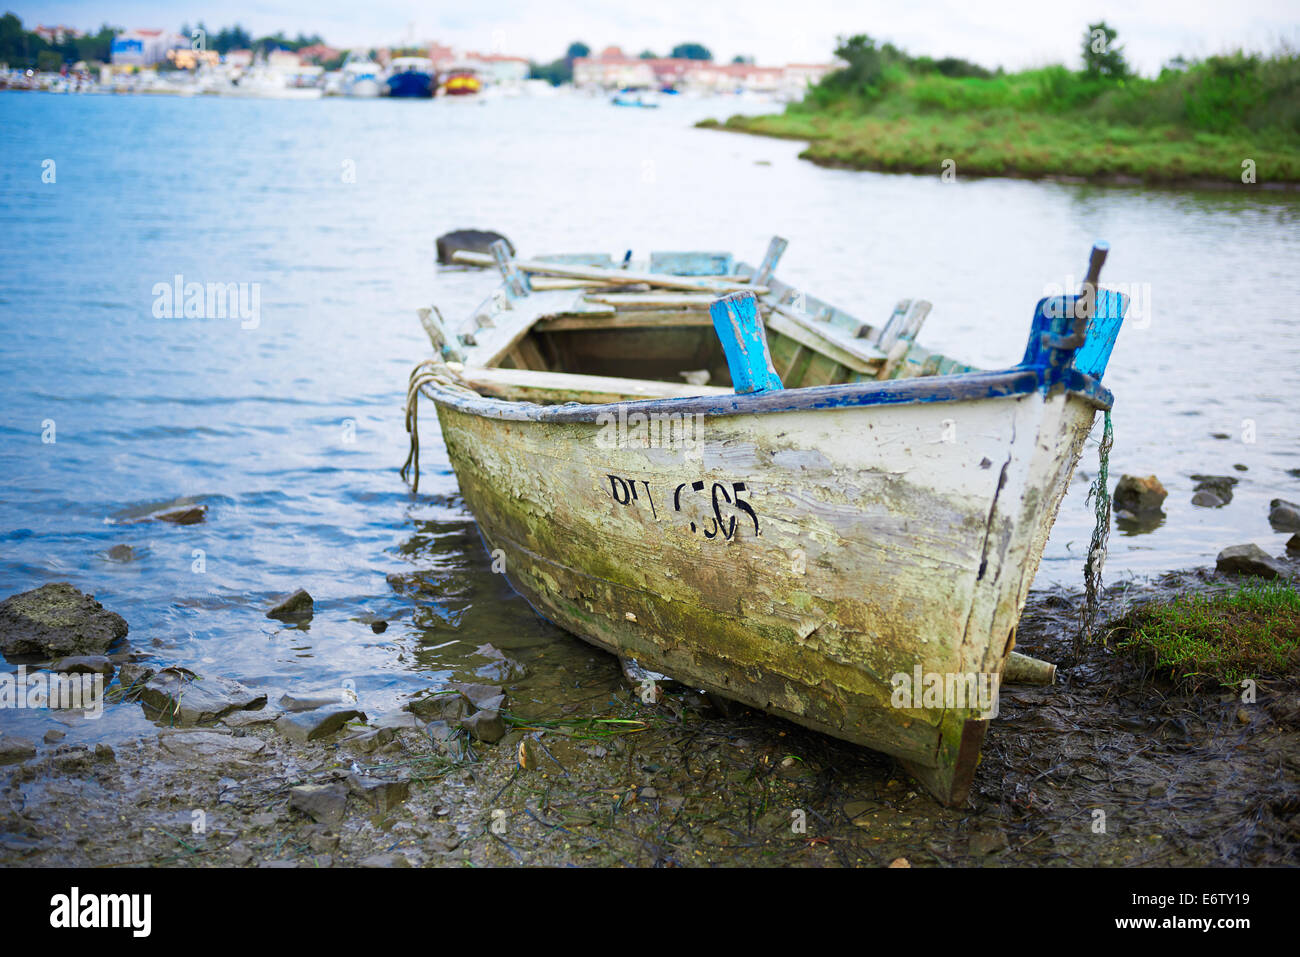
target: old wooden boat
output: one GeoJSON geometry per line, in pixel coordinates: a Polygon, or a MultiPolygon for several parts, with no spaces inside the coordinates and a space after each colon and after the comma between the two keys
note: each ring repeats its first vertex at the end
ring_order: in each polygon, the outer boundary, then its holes
{"type": "Polygon", "coordinates": [[[500,550],[510,582],[542,615],[595,644],[683,682],[897,757],[943,803],[965,801],[994,703],[959,692],[989,678],[994,689],[1011,654],[1017,623],[1058,508],[1097,411],[1113,402],[1101,381],[1127,300],[1096,286],[1105,244],[1095,247],[1082,292],[1038,301],[1022,361],[999,371],[978,371],[916,344],[928,303],[906,300],[876,327],[780,282],[773,274],[785,242],[776,239],[756,269],[716,253],[660,253],[639,269],[586,255],[514,260],[499,243],[490,257],[457,254],[460,260],[501,269],[502,284],[460,329],[449,328],[435,308],[420,312],[437,354],[415,368],[407,399],[413,466],[418,469],[417,398],[434,400],[449,459],[489,549],[500,550]],[[898,693],[915,676],[915,696],[898,693]],[[935,675],[945,693],[930,697],[935,675]]]}

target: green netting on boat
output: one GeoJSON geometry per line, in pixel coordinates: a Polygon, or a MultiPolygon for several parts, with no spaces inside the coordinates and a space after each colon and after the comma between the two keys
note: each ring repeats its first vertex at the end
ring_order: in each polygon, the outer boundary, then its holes
{"type": "Polygon", "coordinates": [[[1088,500],[1093,502],[1096,519],[1084,568],[1086,600],[1083,612],[1082,636],[1085,641],[1092,641],[1102,585],[1102,575],[1107,549],[1111,520],[1111,501],[1108,492],[1108,474],[1109,456],[1113,443],[1113,430],[1110,410],[1104,412],[1104,427],[1099,449],[1099,471],[1089,490],[1088,500]]]}

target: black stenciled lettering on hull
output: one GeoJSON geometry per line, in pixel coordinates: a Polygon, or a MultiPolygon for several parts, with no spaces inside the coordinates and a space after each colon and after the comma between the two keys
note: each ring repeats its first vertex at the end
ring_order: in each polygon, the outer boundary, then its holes
{"type": "Polygon", "coordinates": [[[608,477],[610,481],[611,493],[616,503],[621,505],[625,505],[629,504],[631,497],[627,481],[620,477],[609,473],[608,477]],[[622,495],[618,494],[620,489],[622,490],[622,495]]]}
{"type": "Polygon", "coordinates": [[[742,509],[749,515],[753,522],[754,528],[754,533],[756,537],[760,534],[758,516],[750,503],[741,499],[740,494],[747,490],[744,482],[735,482],[732,487],[735,494],[735,498],[734,503],[736,507],[742,509]]]}
{"type": "Polygon", "coordinates": [[[648,482],[648,481],[642,479],[642,484],[645,488],[646,492],[646,498],[650,505],[652,513],[652,517],[657,520],[657,512],[655,508],[653,499],[648,482]]]}
{"type": "MultiPolygon", "coordinates": [[[[731,482],[729,492],[726,483],[713,482],[708,494],[708,502],[712,507],[712,527],[701,529],[693,519],[688,523],[692,534],[702,531],[706,538],[712,540],[720,536],[726,541],[732,540],[736,534],[740,512],[746,513],[753,524],[755,537],[760,534],[760,523],[753,505],[741,496],[748,490],[744,482],[731,482]],[[731,514],[723,515],[723,503],[731,508],[731,514]]],[[[652,490],[647,480],[638,480],[607,473],[611,495],[616,504],[630,506],[641,501],[637,486],[639,481],[645,492],[645,498],[654,519],[658,518],[652,490]]],[[[674,512],[682,512],[682,494],[689,484],[692,493],[703,493],[707,485],[703,479],[677,484],[672,497],[674,512]]]]}

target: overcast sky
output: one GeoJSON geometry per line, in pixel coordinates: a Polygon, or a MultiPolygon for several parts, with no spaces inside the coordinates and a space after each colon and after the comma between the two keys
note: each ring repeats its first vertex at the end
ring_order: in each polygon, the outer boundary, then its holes
{"type": "Polygon", "coordinates": [[[373,46],[436,39],[459,47],[515,54],[538,60],[555,59],[576,38],[597,49],[613,44],[634,55],[647,48],[663,54],[678,42],[699,41],[720,59],[749,54],[766,64],[825,61],[830,55],[837,35],[864,32],[918,54],[960,56],[989,66],[1024,67],[1059,61],[1075,65],[1085,24],[1101,18],[1118,29],[1130,61],[1144,72],[1153,72],[1175,54],[1202,56],[1240,47],[1272,52],[1282,41],[1300,47],[1300,0],[942,0],[858,0],[743,0],[724,3],[705,0],[461,0],[231,0],[214,4],[184,0],[116,0],[112,2],[0,0],[0,4],[19,15],[30,30],[39,22],[94,29],[107,20],[115,26],[177,28],[202,21],[210,30],[237,22],[254,33],[318,33],[333,46],[373,46]]]}

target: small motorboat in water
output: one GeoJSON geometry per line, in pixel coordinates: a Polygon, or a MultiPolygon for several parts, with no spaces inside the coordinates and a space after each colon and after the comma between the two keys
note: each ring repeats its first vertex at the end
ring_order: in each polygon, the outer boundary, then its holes
{"type": "Polygon", "coordinates": [[[657,108],[661,105],[654,91],[648,90],[625,88],[614,95],[611,100],[613,105],[624,107],[657,108]]]}

